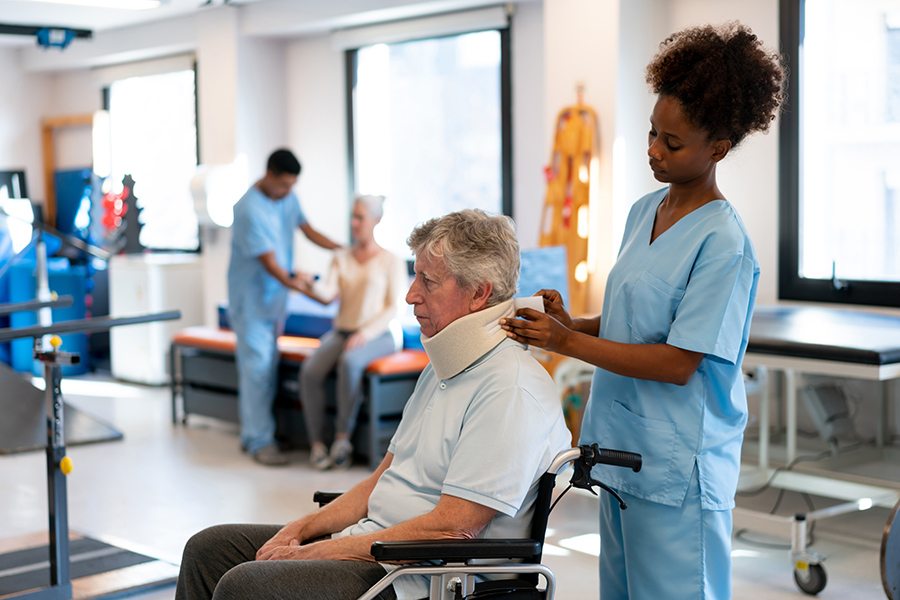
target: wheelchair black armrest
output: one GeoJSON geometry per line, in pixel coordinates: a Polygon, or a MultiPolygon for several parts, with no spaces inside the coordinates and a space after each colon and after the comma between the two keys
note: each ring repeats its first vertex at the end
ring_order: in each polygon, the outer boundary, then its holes
{"type": "Polygon", "coordinates": [[[319,505],[319,507],[325,506],[343,494],[343,491],[336,491],[321,490],[314,492],[313,501],[319,505]]]}
{"type": "Polygon", "coordinates": [[[528,559],[541,553],[541,543],[532,539],[475,539],[471,540],[394,541],[377,541],[373,543],[370,551],[377,561],[429,561],[462,562],[471,559],[528,559]]]}

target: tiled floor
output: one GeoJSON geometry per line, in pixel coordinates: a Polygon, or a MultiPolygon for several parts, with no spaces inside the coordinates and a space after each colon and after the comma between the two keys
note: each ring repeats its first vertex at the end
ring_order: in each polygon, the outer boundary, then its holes
{"type": "MultiPolygon", "coordinates": [[[[193,419],[189,427],[171,426],[168,389],[126,385],[111,381],[64,380],[63,391],[67,401],[122,430],[125,441],[69,448],[75,469],[69,477],[69,526],[80,533],[146,552],[177,563],[186,538],[205,526],[225,522],[283,522],[313,509],[311,497],[314,490],[347,488],[367,474],[365,467],[354,467],[344,473],[319,473],[306,468],[306,453],[296,452],[294,465],[281,469],[260,467],[239,451],[235,428],[210,420],[193,419]]],[[[818,522],[812,550],[825,555],[829,581],[820,598],[865,600],[884,599],[879,566],[880,541],[888,510],[872,510],[818,522]]],[[[596,540],[596,502],[590,497],[569,493],[552,514],[545,561],[559,578],[558,599],[572,600],[597,597],[596,540]]],[[[0,456],[0,539],[45,531],[47,520],[43,453],[0,456]]],[[[734,598],[778,600],[805,598],[794,584],[788,551],[737,539],[734,544],[734,598]]],[[[799,495],[788,493],[782,503],[779,515],[806,508],[799,495]]],[[[769,510],[777,498],[774,491],[739,504],[769,510]]],[[[174,596],[172,586],[136,596],[142,600],[168,600],[174,596]]],[[[814,497],[817,508],[825,501],[814,497]]]]}

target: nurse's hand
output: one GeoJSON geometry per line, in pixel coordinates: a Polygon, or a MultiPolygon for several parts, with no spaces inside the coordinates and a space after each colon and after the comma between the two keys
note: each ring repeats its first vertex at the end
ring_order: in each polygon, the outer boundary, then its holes
{"type": "Polygon", "coordinates": [[[558,352],[566,339],[573,332],[552,316],[529,308],[523,308],[516,312],[517,319],[500,319],[500,325],[507,333],[508,337],[514,340],[551,351],[558,352]]]}
{"type": "Polygon", "coordinates": [[[301,271],[297,271],[294,276],[295,280],[304,284],[308,286],[312,285],[316,279],[315,275],[301,271]]]}
{"type": "Polygon", "coordinates": [[[306,273],[299,272],[290,279],[291,288],[299,292],[306,294],[310,294],[312,291],[312,283],[315,279],[313,277],[306,273]]]}
{"type": "Polygon", "coordinates": [[[561,294],[556,290],[541,289],[533,296],[540,296],[544,298],[544,309],[546,313],[552,316],[564,326],[569,329],[573,329],[573,322],[570,316],[565,309],[563,300],[561,294]]]}

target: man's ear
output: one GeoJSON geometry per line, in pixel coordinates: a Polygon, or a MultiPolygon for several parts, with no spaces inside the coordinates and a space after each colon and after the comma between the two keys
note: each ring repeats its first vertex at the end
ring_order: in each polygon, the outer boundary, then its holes
{"type": "Polygon", "coordinates": [[[489,298],[492,292],[492,284],[489,282],[482,282],[475,288],[473,296],[470,301],[470,308],[471,312],[476,312],[486,307],[489,298]]]}
{"type": "Polygon", "coordinates": [[[716,140],[711,144],[712,152],[711,160],[714,162],[719,162],[726,157],[732,146],[732,142],[728,139],[722,139],[720,140],[716,140]]]}

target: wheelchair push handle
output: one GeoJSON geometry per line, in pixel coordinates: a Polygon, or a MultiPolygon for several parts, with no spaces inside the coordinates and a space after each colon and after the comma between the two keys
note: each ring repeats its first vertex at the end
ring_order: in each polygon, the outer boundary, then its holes
{"type": "Polygon", "coordinates": [[[595,442],[590,448],[593,454],[591,459],[593,464],[602,464],[630,468],[635,472],[639,472],[642,467],[642,458],[640,454],[625,451],[600,448],[595,442]]]}

